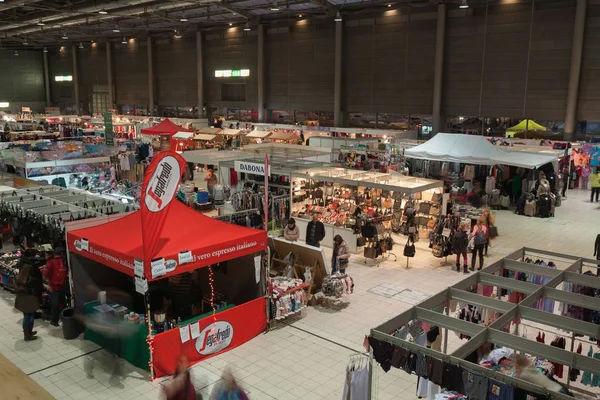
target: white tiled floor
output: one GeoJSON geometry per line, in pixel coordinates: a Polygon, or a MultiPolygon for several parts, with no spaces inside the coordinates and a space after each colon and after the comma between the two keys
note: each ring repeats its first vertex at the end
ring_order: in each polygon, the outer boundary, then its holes
{"type": "MultiPolygon", "coordinates": [[[[405,259],[400,258],[399,262],[385,261],[378,268],[364,263],[363,257],[353,256],[348,271],[355,280],[356,290],[348,307],[339,311],[309,307],[306,317],[259,336],[243,346],[201,363],[192,369],[196,385],[206,399],[226,366],[232,366],[238,379],[249,394],[250,399],[341,399],[345,367],[353,351],[361,351],[364,336],[373,327],[409,308],[411,304],[368,292],[368,290],[384,283],[433,294],[463,278],[448,266],[441,268],[424,241],[417,243],[417,256],[411,260],[409,269],[405,268],[405,259]]],[[[157,399],[160,395],[160,382],[150,382],[142,371],[126,366],[124,379],[120,382],[110,381],[111,368],[114,364],[112,357],[93,344],[80,339],[63,341],[61,328],[50,328],[46,322],[36,322],[40,340],[26,343],[22,340],[21,316],[13,307],[14,298],[10,293],[0,291],[0,351],[58,399],[157,399]],[[90,359],[97,360],[93,379],[87,378],[83,368],[84,362],[90,359]]],[[[518,216],[508,211],[498,211],[497,223],[500,235],[494,242],[487,262],[492,261],[523,246],[550,250],[588,257],[592,256],[594,239],[599,232],[600,211],[597,204],[587,203],[589,192],[568,191],[568,198],[557,211],[555,219],[541,219],[518,216]]],[[[383,399],[415,399],[415,378],[396,370],[385,374],[377,367],[374,398],[383,399]]],[[[401,255],[403,242],[394,249],[401,255]]]]}

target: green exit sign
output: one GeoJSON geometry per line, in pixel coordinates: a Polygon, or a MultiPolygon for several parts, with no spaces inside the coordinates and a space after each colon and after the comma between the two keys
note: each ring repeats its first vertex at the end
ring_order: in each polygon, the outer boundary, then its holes
{"type": "Polygon", "coordinates": [[[241,70],[232,70],[232,72],[231,76],[234,77],[240,77],[241,75],[241,70]]]}
{"type": "Polygon", "coordinates": [[[248,69],[237,69],[233,70],[216,70],[215,73],[215,77],[220,78],[242,77],[249,77],[250,75],[250,70],[248,69]]]}

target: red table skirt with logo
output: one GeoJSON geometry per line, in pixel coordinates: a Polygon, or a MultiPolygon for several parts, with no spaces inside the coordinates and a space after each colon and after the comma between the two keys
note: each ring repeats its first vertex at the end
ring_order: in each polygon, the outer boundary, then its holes
{"type": "Polygon", "coordinates": [[[181,342],[179,329],[172,329],[154,336],[153,345],[153,362],[156,378],[167,375],[173,375],[181,355],[185,355],[191,366],[203,360],[241,345],[265,331],[267,323],[265,297],[251,301],[219,313],[213,317],[212,315],[200,320],[200,336],[196,339],[191,339],[185,343],[181,342]]]}

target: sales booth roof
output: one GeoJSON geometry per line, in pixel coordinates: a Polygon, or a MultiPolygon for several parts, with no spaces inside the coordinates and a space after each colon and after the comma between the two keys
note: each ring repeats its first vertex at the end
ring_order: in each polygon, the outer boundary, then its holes
{"type": "Polygon", "coordinates": [[[199,130],[198,133],[201,134],[215,135],[221,133],[223,130],[219,128],[216,128],[206,127],[199,130]]]}
{"type": "Polygon", "coordinates": [[[141,132],[142,134],[153,135],[170,134],[168,135],[172,136],[179,132],[192,132],[194,130],[186,129],[172,122],[167,118],[159,124],[155,126],[147,128],[142,129],[141,132]]]}
{"type": "Polygon", "coordinates": [[[537,154],[531,153],[524,156],[523,154],[508,152],[492,144],[484,136],[445,133],[439,133],[430,140],[418,146],[405,150],[405,154],[406,158],[422,159],[446,162],[452,162],[481,165],[506,165],[526,168],[531,169],[536,168],[556,160],[556,156],[551,154],[537,154]]]}
{"type": "Polygon", "coordinates": [[[174,140],[175,139],[188,139],[192,137],[194,135],[192,131],[187,132],[181,131],[180,131],[173,135],[174,140]]]}
{"type": "Polygon", "coordinates": [[[407,176],[395,173],[385,173],[355,170],[328,166],[330,167],[320,167],[298,170],[292,173],[293,176],[309,179],[332,182],[348,186],[364,186],[370,188],[375,188],[409,194],[443,187],[443,181],[407,176]]]}
{"type": "MultiPolygon", "coordinates": [[[[265,231],[248,228],[213,219],[193,210],[179,201],[174,201],[170,207],[161,232],[156,258],[164,258],[168,273],[160,278],[182,273],[264,250],[267,244],[265,231]],[[179,252],[191,251],[194,262],[182,265],[177,264],[179,252]]],[[[143,259],[142,229],[155,229],[155,227],[142,225],[142,211],[136,211],[118,220],[92,227],[67,232],[67,239],[70,252],[93,260],[130,276],[134,276],[134,259],[143,259]],[[87,240],[88,252],[80,245],[87,240]]]]}
{"type": "Polygon", "coordinates": [[[223,129],[219,134],[227,136],[234,136],[243,134],[245,131],[238,129],[234,129],[226,128],[228,129],[223,129]]]}
{"type": "Polygon", "coordinates": [[[216,135],[212,134],[207,134],[199,133],[194,136],[193,139],[194,140],[210,141],[216,138],[216,135]]]}
{"type": "Polygon", "coordinates": [[[246,137],[253,138],[261,138],[263,139],[270,135],[273,132],[269,131],[254,130],[247,134],[246,137]]]}

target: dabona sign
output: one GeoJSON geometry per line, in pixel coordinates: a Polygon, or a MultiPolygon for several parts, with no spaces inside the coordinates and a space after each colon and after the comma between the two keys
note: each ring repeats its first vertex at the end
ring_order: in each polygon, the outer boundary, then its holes
{"type": "MultiPolygon", "coordinates": [[[[235,161],[234,167],[237,172],[242,172],[257,175],[265,175],[265,165],[263,164],[248,162],[239,161],[235,161]]],[[[270,175],[270,171],[268,171],[267,175],[270,175]]]]}

